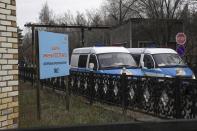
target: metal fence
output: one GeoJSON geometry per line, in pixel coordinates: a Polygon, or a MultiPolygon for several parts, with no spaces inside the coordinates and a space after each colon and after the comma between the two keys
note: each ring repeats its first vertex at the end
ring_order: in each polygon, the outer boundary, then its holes
{"type": "MultiPolygon", "coordinates": [[[[121,106],[125,112],[127,109],[139,111],[160,117],[169,118],[177,118],[192,119],[197,118],[197,80],[178,78],[166,78],[144,77],[140,77],[128,76],[124,74],[120,75],[96,74],[91,72],[87,73],[75,72],[72,71],[69,77],[69,92],[74,94],[83,96],[87,98],[91,104],[95,101],[97,101],[114,105],[121,106]]],[[[66,91],[65,90],[64,76],[59,78],[53,78],[40,81],[42,86],[47,86],[56,90],[66,91]]],[[[20,78],[24,80],[29,80],[33,82],[35,77],[35,73],[33,76],[33,69],[24,68],[20,68],[20,78]]]]}

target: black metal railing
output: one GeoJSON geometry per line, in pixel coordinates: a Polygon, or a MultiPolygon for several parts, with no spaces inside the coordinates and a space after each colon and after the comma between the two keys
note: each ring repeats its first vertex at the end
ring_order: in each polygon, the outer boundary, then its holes
{"type": "MultiPolygon", "coordinates": [[[[143,77],[127,76],[126,74],[118,75],[100,74],[96,74],[91,72],[87,73],[77,72],[71,71],[69,78],[69,91],[76,95],[80,95],[86,97],[89,101],[91,105],[95,101],[102,102],[122,107],[124,112],[128,109],[135,110],[157,116],[161,117],[170,118],[178,118],[190,119],[197,118],[197,80],[178,78],[169,78],[143,77]]],[[[57,78],[42,80],[40,85],[49,87],[55,90],[65,91],[65,86],[64,77],[57,78]]],[[[25,80],[26,79],[32,81],[35,75],[33,69],[24,69],[20,68],[20,78],[25,80]]]]}
{"type": "Polygon", "coordinates": [[[73,92],[93,99],[90,101],[99,101],[116,105],[121,106],[125,109],[131,109],[140,111],[154,115],[167,118],[196,118],[197,112],[197,82],[196,80],[177,78],[165,78],[143,77],[137,77],[121,75],[98,74],[71,72],[70,83],[70,87],[73,92]]]}
{"type": "Polygon", "coordinates": [[[36,79],[36,70],[33,68],[20,66],[18,67],[19,69],[19,79],[25,81],[23,82],[27,81],[31,81],[32,85],[35,81],[36,79]]]}

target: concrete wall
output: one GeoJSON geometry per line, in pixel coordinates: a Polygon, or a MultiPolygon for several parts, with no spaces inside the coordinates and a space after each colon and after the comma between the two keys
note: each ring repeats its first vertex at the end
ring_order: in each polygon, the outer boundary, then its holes
{"type": "Polygon", "coordinates": [[[17,41],[18,41],[17,37],[16,18],[16,4],[15,0],[0,0],[0,129],[15,128],[19,127],[18,126],[18,46],[17,41]]]}

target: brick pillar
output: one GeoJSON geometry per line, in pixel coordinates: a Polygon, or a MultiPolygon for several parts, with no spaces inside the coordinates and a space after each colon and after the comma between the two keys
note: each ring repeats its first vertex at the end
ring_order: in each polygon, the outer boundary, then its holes
{"type": "Polygon", "coordinates": [[[18,128],[18,65],[18,49],[17,38],[16,17],[16,5],[15,0],[0,0],[0,129],[18,128]]]}

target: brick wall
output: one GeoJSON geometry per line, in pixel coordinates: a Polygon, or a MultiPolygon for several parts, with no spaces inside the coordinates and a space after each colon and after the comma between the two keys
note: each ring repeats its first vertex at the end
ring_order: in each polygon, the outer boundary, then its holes
{"type": "Polygon", "coordinates": [[[0,129],[13,128],[17,128],[18,126],[18,65],[17,67],[18,61],[18,49],[17,38],[16,17],[16,4],[15,0],[0,0],[0,129]]]}

